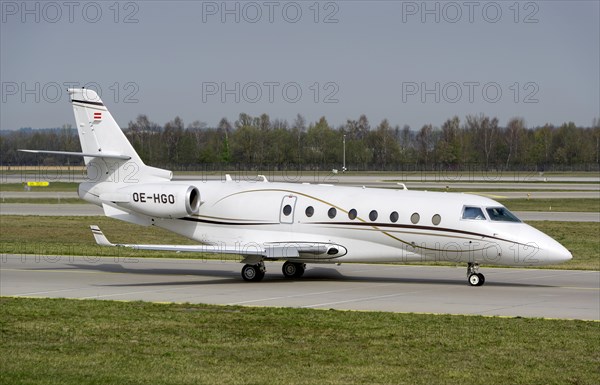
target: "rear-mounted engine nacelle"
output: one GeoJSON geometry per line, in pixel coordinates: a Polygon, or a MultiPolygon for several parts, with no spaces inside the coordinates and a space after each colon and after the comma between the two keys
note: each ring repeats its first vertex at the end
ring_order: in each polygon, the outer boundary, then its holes
{"type": "Polygon", "coordinates": [[[153,217],[164,218],[179,218],[198,213],[201,202],[199,190],[195,186],[175,185],[145,184],[121,188],[116,194],[109,194],[100,197],[104,201],[108,200],[120,207],[153,217]]]}

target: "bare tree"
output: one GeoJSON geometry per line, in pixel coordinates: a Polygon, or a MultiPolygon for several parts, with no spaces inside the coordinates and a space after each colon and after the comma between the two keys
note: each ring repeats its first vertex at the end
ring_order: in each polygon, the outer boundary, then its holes
{"type": "Polygon", "coordinates": [[[430,124],[423,126],[417,135],[416,139],[418,147],[418,151],[420,159],[424,162],[425,167],[427,168],[429,161],[429,157],[431,153],[433,146],[433,126],[430,124]]]}
{"type": "Polygon", "coordinates": [[[519,142],[521,134],[525,127],[524,119],[520,118],[512,118],[508,123],[506,131],[505,139],[507,143],[508,149],[508,153],[506,161],[506,168],[508,169],[511,159],[513,155],[517,158],[519,142]]]}

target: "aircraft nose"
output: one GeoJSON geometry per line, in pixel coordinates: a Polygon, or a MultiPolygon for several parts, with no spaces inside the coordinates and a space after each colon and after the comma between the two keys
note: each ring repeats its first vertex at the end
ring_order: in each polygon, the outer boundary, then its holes
{"type": "Polygon", "coordinates": [[[557,241],[540,231],[528,225],[524,225],[520,230],[521,240],[526,244],[533,244],[539,249],[535,254],[531,255],[530,262],[537,261],[532,264],[544,265],[551,265],[566,262],[572,259],[572,253],[557,241]]]}
{"type": "Polygon", "coordinates": [[[554,240],[554,244],[549,246],[547,253],[549,261],[557,263],[560,263],[568,261],[572,259],[572,253],[562,245],[554,240]]]}

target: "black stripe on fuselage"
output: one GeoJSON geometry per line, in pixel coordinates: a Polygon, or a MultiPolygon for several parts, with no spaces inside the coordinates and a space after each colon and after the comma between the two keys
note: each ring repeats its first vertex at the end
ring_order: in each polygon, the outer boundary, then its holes
{"type": "Polygon", "coordinates": [[[268,223],[243,223],[229,222],[213,220],[209,220],[192,217],[184,217],[179,219],[194,222],[204,223],[211,224],[224,225],[245,226],[268,225],[278,225],[279,223],[280,222],[268,223]]]}
{"type": "Polygon", "coordinates": [[[70,102],[75,103],[86,104],[90,105],[99,106],[104,106],[102,102],[97,102],[81,100],[76,100],[74,99],[70,102]]]}

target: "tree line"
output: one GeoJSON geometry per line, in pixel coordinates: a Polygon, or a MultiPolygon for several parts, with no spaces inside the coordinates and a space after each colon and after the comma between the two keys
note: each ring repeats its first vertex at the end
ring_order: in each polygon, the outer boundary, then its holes
{"type": "MultiPolygon", "coordinates": [[[[505,127],[500,127],[498,119],[483,114],[466,116],[462,121],[456,116],[448,119],[439,127],[428,124],[415,131],[408,126],[391,125],[387,119],[372,127],[365,115],[333,128],[324,117],[309,124],[299,113],[291,124],[287,120],[272,119],[266,114],[254,117],[242,112],[233,124],[224,117],[216,127],[207,127],[204,122],[194,121],[186,126],[181,118],[177,117],[162,126],[150,120],[147,115],[139,115],[124,131],[144,161],[150,165],[177,170],[227,169],[232,168],[255,169],[341,169],[344,150],[347,168],[351,170],[405,170],[410,168],[424,170],[450,169],[455,170],[473,169],[490,170],[598,170],[600,153],[600,119],[595,119],[591,127],[578,127],[573,123],[527,128],[523,118],[512,118],[505,127]]],[[[46,130],[25,130],[6,132],[0,137],[1,165],[34,165],[81,164],[81,160],[53,155],[34,155],[18,152],[17,148],[81,151],[76,131],[68,125],[60,129],[46,130]]]]}

